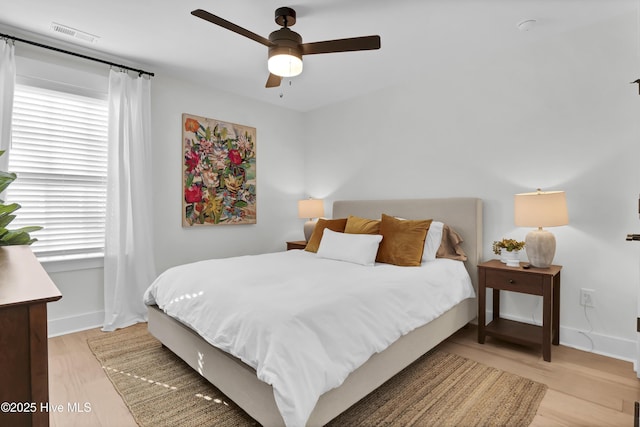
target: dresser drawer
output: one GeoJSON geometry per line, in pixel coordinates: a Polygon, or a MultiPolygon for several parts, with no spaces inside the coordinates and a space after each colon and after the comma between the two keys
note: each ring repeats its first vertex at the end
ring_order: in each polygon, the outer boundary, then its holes
{"type": "Polygon", "coordinates": [[[489,269],[485,269],[485,281],[486,287],[497,289],[537,295],[543,295],[543,277],[540,275],[533,274],[517,271],[510,271],[489,269]]]}

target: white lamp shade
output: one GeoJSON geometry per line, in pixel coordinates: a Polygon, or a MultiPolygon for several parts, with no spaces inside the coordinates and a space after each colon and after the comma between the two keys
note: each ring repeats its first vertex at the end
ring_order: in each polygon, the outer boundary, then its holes
{"type": "Polygon", "coordinates": [[[298,201],[298,218],[321,218],[324,214],[323,199],[307,199],[298,201]]]}
{"type": "Polygon", "coordinates": [[[514,221],[516,226],[529,227],[537,227],[537,229],[529,232],[525,239],[525,249],[531,265],[540,268],[548,268],[551,264],[555,254],[556,244],[555,237],[551,233],[541,228],[565,225],[569,224],[565,192],[558,191],[543,192],[539,189],[537,192],[516,194],[514,200],[514,221]]]}
{"type": "Polygon", "coordinates": [[[514,201],[514,221],[516,226],[527,227],[549,227],[566,225],[569,223],[565,192],[563,191],[555,191],[543,192],[539,190],[537,192],[516,194],[514,201]]]}
{"type": "Polygon", "coordinates": [[[283,77],[291,77],[299,75],[303,69],[303,63],[301,58],[290,54],[275,54],[277,55],[270,56],[268,60],[268,68],[269,72],[275,75],[283,77]]]}

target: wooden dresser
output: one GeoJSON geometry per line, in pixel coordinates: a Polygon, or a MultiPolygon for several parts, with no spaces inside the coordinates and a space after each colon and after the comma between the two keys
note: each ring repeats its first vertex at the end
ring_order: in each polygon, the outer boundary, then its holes
{"type": "Polygon", "coordinates": [[[49,415],[46,405],[49,401],[48,390],[47,302],[59,300],[62,296],[60,292],[44,270],[28,246],[0,246],[0,403],[3,407],[0,411],[0,426],[49,426],[49,415]]]}

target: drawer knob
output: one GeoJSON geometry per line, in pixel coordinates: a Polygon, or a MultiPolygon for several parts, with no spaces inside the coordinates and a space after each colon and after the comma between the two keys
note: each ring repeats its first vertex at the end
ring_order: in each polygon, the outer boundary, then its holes
{"type": "Polygon", "coordinates": [[[512,279],[509,279],[509,283],[512,284],[516,282],[512,279]]]}

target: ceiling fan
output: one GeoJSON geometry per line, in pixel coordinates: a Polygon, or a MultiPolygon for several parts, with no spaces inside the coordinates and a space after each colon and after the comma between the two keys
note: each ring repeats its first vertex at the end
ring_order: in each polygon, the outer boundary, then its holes
{"type": "Polygon", "coordinates": [[[302,43],[302,36],[288,28],[296,23],[296,12],[290,7],[281,7],[275,10],[275,22],[282,28],[271,33],[268,39],[201,9],[193,10],[191,14],[263,44],[269,48],[268,58],[268,67],[270,74],[264,87],[279,87],[283,77],[292,77],[302,73],[302,55],[380,49],[380,36],[376,35],[332,40],[309,43],[302,43]]]}

